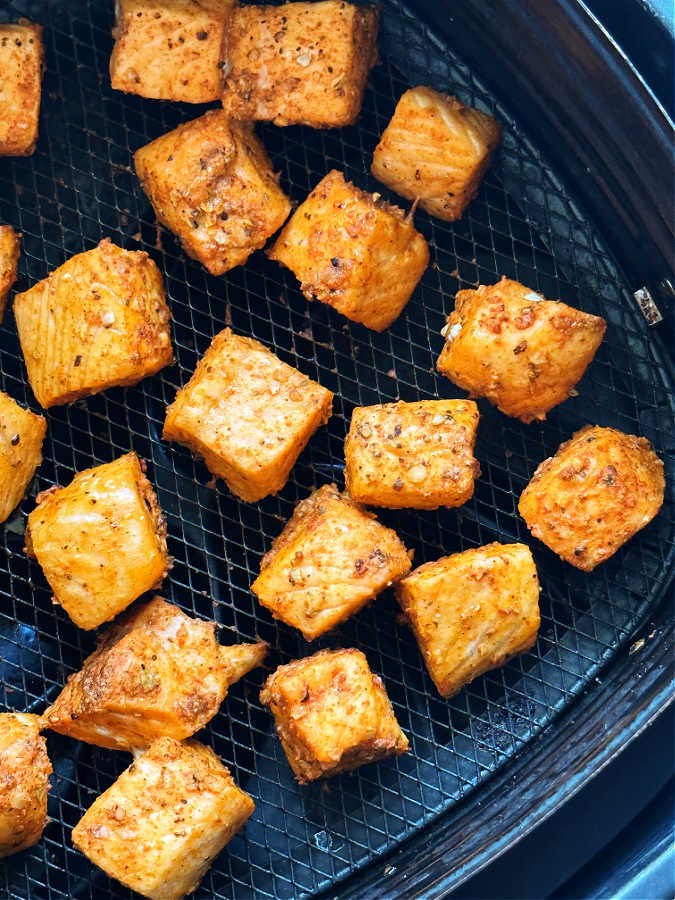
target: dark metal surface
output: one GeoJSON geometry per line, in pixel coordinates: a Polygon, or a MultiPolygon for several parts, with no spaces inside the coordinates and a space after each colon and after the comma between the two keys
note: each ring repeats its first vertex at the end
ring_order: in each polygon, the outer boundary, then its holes
{"type": "MultiPolygon", "coordinates": [[[[416,223],[432,244],[432,264],[402,318],[381,336],[349,323],[321,304],[306,304],[292,276],[260,254],[219,280],[185,257],[172,236],[158,229],[130,165],[134,149],[202,110],[124,96],[109,87],[111,4],[12,1],[11,14],[28,14],[46,26],[47,65],[39,146],[31,160],[0,159],[0,218],[24,232],[19,289],[25,289],[67,258],[107,237],[131,249],[147,249],[163,271],[173,316],[177,364],[132,389],[120,389],[50,412],[44,463],[19,513],[0,530],[0,707],[40,712],[94,643],[50,603],[50,592],[37,566],[22,554],[24,520],[38,490],[69,481],[76,470],[114,458],[132,448],[145,458],[168,520],[170,551],[177,560],[162,593],[187,610],[223,625],[224,639],[261,637],[271,642],[270,667],[325,646],[359,646],[382,677],[413,748],[409,755],[313,786],[297,787],[257,694],[265,673],[253,673],[236,686],[202,736],[222,757],[257,804],[248,826],[220,856],[198,892],[198,897],[298,897],[322,892],[404,842],[414,842],[425,824],[461,820],[471,790],[485,793],[519,765],[513,758],[534,740],[543,745],[544,729],[576,702],[598,676],[619,671],[634,632],[653,613],[672,575],[675,550],[673,385],[654,332],[649,333],[622,276],[581,208],[520,128],[518,105],[504,108],[442,38],[399,2],[384,3],[381,42],[383,64],[373,72],[359,124],[345,130],[321,133],[299,128],[259,129],[290,195],[299,202],[329,168],[340,168],[360,186],[382,190],[368,174],[371,153],[404,88],[426,82],[496,113],[505,126],[504,148],[463,220],[451,226],[420,214],[416,223]],[[494,540],[530,540],[516,510],[517,498],[537,464],[587,421],[647,435],[665,461],[669,493],[660,517],[591,576],[576,571],[531,540],[542,583],[542,631],[533,652],[476,681],[449,703],[436,696],[409,630],[396,622],[396,606],[388,593],[328,638],[309,645],[258,607],[248,588],[262,556],[296,504],[315,485],[342,478],[342,442],[354,404],[461,394],[433,371],[443,323],[457,288],[495,281],[502,273],[608,319],[607,337],[574,398],[552,412],[545,423],[524,426],[483,404],[477,451],[483,472],[473,499],[459,511],[380,513],[415,551],[417,563],[494,540]],[[280,495],[252,505],[238,502],[180,447],[160,442],[164,410],[216,333],[226,324],[271,346],[279,356],[337,393],[334,418],[314,436],[280,495]]],[[[128,757],[49,736],[55,774],[46,836],[35,849],[0,863],[0,893],[11,898],[124,897],[130,894],[95,870],[70,845],[70,829],[97,795],[128,763],[128,757]]],[[[13,397],[34,407],[10,314],[0,330],[0,383],[13,397]]]]}

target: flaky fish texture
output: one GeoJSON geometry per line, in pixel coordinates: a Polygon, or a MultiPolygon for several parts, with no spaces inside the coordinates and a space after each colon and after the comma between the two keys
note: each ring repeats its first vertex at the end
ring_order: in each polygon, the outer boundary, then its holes
{"type": "Polygon", "coordinates": [[[16,280],[21,242],[21,235],[15,232],[10,225],[0,225],[0,324],[2,321],[10,290],[16,280]]]}
{"type": "Polygon", "coordinates": [[[114,386],[133,385],[172,362],[169,321],[170,313],[165,301],[162,278],[156,265],[145,252],[123,250],[105,239],[94,249],[74,256],[31,289],[14,297],[14,313],[30,384],[39,403],[45,408],[71,402],[114,386]]]}
{"type": "Polygon", "coordinates": [[[395,594],[416,638],[429,672],[440,694],[446,698],[455,694],[466,684],[490,669],[503,665],[511,657],[529,650],[535,642],[540,622],[539,601],[540,588],[535,564],[529,549],[525,544],[501,544],[495,543],[448,556],[420,566],[395,586],[395,594]]]}
{"type": "Polygon", "coordinates": [[[261,703],[268,705],[275,718],[276,730],[293,771],[301,784],[354,769],[362,765],[406,752],[409,744],[397,721],[391,704],[380,678],[372,673],[363,653],[355,648],[333,651],[323,650],[309,657],[281,666],[268,678],[260,696],[261,703]]]}
{"type": "Polygon", "coordinates": [[[156,739],[165,735],[177,739],[189,737],[204,726],[217,712],[230,686],[263,661],[267,650],[265,642],[221,646],[216,638],[214,623],[191,618],[174,605],[156,596],[151,601],[130,610],[105,632],[98,647],[84,662],[81,670],[70,676],[60,695],[42,716],[43,726],[83,741],[112,749],[134,750],[147,747],[156,739]]]}
{"type": "Polygon", "coordinates": [[[325,485],[299,503],[290,519],[262,561],[260,574],[251,587],[262,604],[278,619],[301,630],[305,638],[310,641],[328,631],[360,610],[366,603],[409,571],[411,564],[408,552],[395,532],[378,522],[374,515],[337,490],[336,485],[325,485]]]}
{"type": "Polygon", "coordinates": [[[212,473],[224,479],[231,491],[244,500],[252,502],[279,491],[286,482],[292,466],[316,429],[327,422],[332,410],[332,393],[279,359],[263,345],[250,338],[236,335],[228,328],[216,335],[189,382],[178,393],[173,403],[167,410],[163,438],[184,444],[201,456],[212,473]]]}
{"type": "Polygon", "coordinates": [[[72,831],[73,844],[93,863],[126,886],[151,900],[178,900],[196,889],[215,857],[244,825],[256,806],[252,798],[237,787],[228,770],[212,750],[194,740],[181,743],[170,737],[156,740],[92,805],[72,831]]]}
{"type": "Polygon", "coordinates": [[[47,803],[49,788],[49,778],[52,768],[47,752],[45,739],[40,735],[40,721],[38,716],[19,713],[0,713],[0,859],[34,845],[40,839],[47,820],[47,803]]]}
{"type": "Polygon", "coordinates": [[[199,118],[184,124],[137,150],[134,159],[137,174],[160,222],[178,237],[186,253],[200,262],[214,275],[220,275],[245,262],[254,251],[262,247],[270,236],[280,228],[291,210],[290,202],[280,187],[265,148],[254,132],[251,124],[231,121],[223,110],[210,110],[199,118]]]}
{"type": "Polygon", "coordinates": [[[377,61],[377,36],[380,10],[374,6],[356,6],[342,0],[319,0],[319,2],[294,2],[273,6],[244,5],[234,10],[225,40],[225,80],[222,102],[225,112],[236,120],[271,120],[278,126],[303,124],[316,128],[342,127],[353,123],[360,112],[368,74],[377,61]]]}
{"type": "Polygon", "coordinates": [[[47,426],[46,419],[18,405],[11,397],[0,391],[0,522],[5,521],[21,500],[36,471],[42,460],[42,448],[47,426]]]}
{"type": "Polygon", "coordinates": [[[222,45],[234,0],[127,0],[116,0],[116,19],[113,31],[115,42],[110,61],[111,86],[115,89],[149,98],[191,103],[205,103],[219,99],[222,89],[222,45]]]}
{"type": "Polygon", "coordinates": [[[609,428],[587,425],[560,446],[555,455],[540,464],[521,496],[518,508],[532,534],[562,558],[587,573],[607,559],[657,515],[663,503],[665,487],[664,466],[647,439],[609,428]]]}
{"type": "Polygon", "coordinates": [[[135,453],[129,453],[112,462],[78,473],[68,486],[45,491],[37,497],[37,507],[28,517],[25,540],[27,553],[36,558],[54,593],[54,599],[80,628],[92,629],[110,620],[143,593],[159,585],[170,567],[166,541],[166,524],[154,492],[135,453]]]}
{"type": "Polygon", "coordinates": [[[368,505],[396,508],[436,509],[440,506],[453,507],[462,505],[473,495],[474,483],[481,470],[473,454],[479,417],[477,405],[470,400],[425,400],[417,402],[398,402],[354,409],[345,445],[345,483],[347,492],[353,500],[368,505]]]}
{"type": "Polygon", "coordinates": [[[378,194],[370,194],[345,181],[343,174],[335,170],[325,176],[291,217],[268,252],[269,257],[287,266],[301,283],[301,290],[308,300],[316,299],[331,306],[344,316],[378,332],[384,330],[400,315],[427,267],[429,260],[429,249],[426,241],[402,210],[383,201],[378,194]]]}
{"type": "Polygon", "coordinates": [[[0,24],[0,156],[30,156],[34,152],[38,137],[38,127],[44,59],[43,30],[41,26],[23,18],[16,24],[0,24]]]}
{"type": "Polygon", "coordinates": [[[494,286],[481,285],[475,290],[464,290],[457,293],[454,310],[448,318],[444,331],[446,342],[437,362],[437,369],[457,385],[469,391],[473,397],[485,397],[502,412],[526,423],[543,419],[552,408],[567,399],[591,362],[604,336],[606,324],[603,318],[583,312],[558,301],[550,301],[518,282],[504,277],[494,286]]]}
{"type": "Polygon", "coordinates": [[[374,152],[371,173],[380,181],[401,196],[419,202],[420,207],[440,219],[452,221],[460,218],[468,204],[475,196],[482,178],[501,139],[501,127],[492,116],[463,104],[457,98],[426,87],[416,87],[404,93],[374,152]]]}

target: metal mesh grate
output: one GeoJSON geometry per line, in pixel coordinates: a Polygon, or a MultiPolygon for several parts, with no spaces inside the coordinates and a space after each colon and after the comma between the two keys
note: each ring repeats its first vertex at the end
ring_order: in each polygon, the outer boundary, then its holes
{"type": "MultiPolygon", "coordinates": [[[[384,2],[381,43],[383,64],[374,70],[359,124],[337,132],[261,127],[262,136],[293,200],[300,201],[330,167],[340,168],[361,187],[383,190],[367,173],[372,151],[403,89],[427,82],[497,114],[505,126],[504,148],[463,220],[451,226],[419,213],[416,224],[431,242],[433,262],[403,316],[381,336],[350,323],[319,302],[308,306],[291,275],[260,254],[219,280],[185,257],[171,234],[159,230],[130,165],[133,150],[202,110],[112,93],[106,68],[111,48],[112,3],[10,0],[10,15],[28,15],[46,26],[47,67],[39,144],[33,159],[0,160],[0,218],[24,232],[19,288],[24,290],[74,253],[90,248],[105,236],[130,249],[147,248],[164,273],[173,317],[177,365],[129,390],[117,389],[50,413],[44,463],[20,511],[0,531],[0,707],[40,712],[94,644],[50,604],[50,591],[38,567],[22,553],[24,520],[38,490],[69,481],[76,470],[113,459],[132,448],[145,458],[168,520],[170,550],[176,561],[163,593],[192,613],[212,619],[248,640],[257,634],[271,643],[270,668],[325,646],[359,646],[385,682],[401,724],[411,739],[411,754],[303,789],[294,783],[269,717],[256,700],[265,672],[254,672],[235,686],[203,737],[219,753],[258,806],[248,826],[219,857],[197,893],[201,898],[299,897],[318,893],[442,814],[494,772],[596,678],[647,614],[673,561],[673,392],[620,274],[588,221],[507,110],[496,104],[475,75],[397,0],[384,2]],[[299,500],[316,484],[342,479],[342,444],[353,405],[459,394],[433,367],[443,342],[439,334],[457,288],[494,282],[502,273],[608,319],[607,337],[575,397],[553,412],[545,423],[524,426],[482,403],[477,452],[483,472],[473,499],[458,511],[380,513],[416,553],[416,563],[494,540],[529,540],[516,511],[517,498],[537,464],[583,423],[593,422],[648,436],[664,459],[671,492],[660,518],[591,576],[576,572],[535,541],[531,541],[543,584],[541,633],[534,651],[477,680],[449,703],[437,697],[408,628],[397,623],[395,602],[387,594],[311,650],[292,629],[277,625],[248,592],[262,556],[299,500]],[[336,392],[335,415],[313,438],[280,495],[251,506],[237,501],[180,447],[159,441],[165,407],[192,372],[198,358],[225,323],[270,345],[280,357],[336,392]]],[[[95,797],[129,763],[127,756],[48,736],[55,772],[49,810],[52,820],[40,845],[0,864],[0,893],[14,899],[129,897],[129,893],[94,869],[71,847],[70,830],[95,797]]],[[[33,407],[11,313],[0,331],[0,386],[33,407]]]]}

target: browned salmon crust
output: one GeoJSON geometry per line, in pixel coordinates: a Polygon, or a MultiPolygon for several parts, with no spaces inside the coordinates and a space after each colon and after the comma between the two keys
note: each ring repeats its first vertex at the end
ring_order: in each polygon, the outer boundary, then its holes
{"type": "Polygon", "coordinates": [[[411,564],[408,552],[395,532],[378,522],[374,515],[351,500],[348,495],[339,493],[335,485],[325,485],[298,504],[291,518],[262,561],[260,574],[251,587],[262,604],[278,619],[301,630],[306,640],[313,640],[359,611],[366,603],[409,571],[411,564]]]}
{"type": "Polygon", "coordinates": [[[44,60],[43,30],[41,26],[21,18],[17,24],[0,24],[0,156],[30,156],[34,152],[38,137],[38,128],[44,60]]]}
{"type": "Polygon", "coordinates": [[[5,521],[21,500],[38,467],[42,461],[42,447],[47,427],[46,419],[20,406],[4,392],[0,392],[0,522],[5,521]]]}
{"type": "Polygon", "coordinates": [[[224,479],[231,491],[244,500],[252,502],[279,491],[286,482],[292,466],[316,429],[328,421],[332,410],[332,393],[279,359],[263,345],[253,339],[233,334],[229,328],[215,337],[188,384],[179,391],[174,402],[167,410],[163,438],[185,444],[202,457],[213,474],[224,479]]]}
{"type": "Polygon", "coordinates": [[[195,741],[179,742],[167,736],[154,742],[92,805],[72,831],[73,844],[106,873],[151,900],[178,900],[195,890],[215,857],[245,823],[256,807],[251,797],[237,787],[228,770],[212,750],[195,741]]]}
{"type": "Polygon", "coordinates": [[[149,746],[154,740],[165,734],[180,739],[190,736],[203,727],[217,712],[230,686],[263,660],[268,649],[265,643],[222,646],[216,640],[214,623],[188,617],[176,606],[156,597],[147,603],[128,612],[104,633],[97,649],[84,662],[82,669],[71,676],[57,699],[42,715],[42,726],[83,741],[112,749],[132,750],[149,746]]]}
{"type": "Polygon", "coordinates": [[[288,221],[268,253],[269,257],[288,267],[301,283],[301,290],[309,300],[316,299],[329,305],[348,318],[376,331],[384,330],[400,315],[428,265],[429,251],[426,239],[415,229],[410,217],[397,207],[387,204],[376,194],[371,195],[346,182],[342,173],[332,170],[315,188],[288,221]]]}
{"type": "Polygon", "coordinates": [[[393,709],[380,678],[372,673],[363,652],[355,649],[333,651],[323,650],[309,657],[281,666],[268,678],[260,697],[262,703],[269,706],[274,716],[278,735],[297,780],[302,783],[348,771],[364,764],[407,752],[409,744],[396,719],[393,709]]]}
{"type": "Polygon", "coordinates": [[[74,256],[31,289],[14,297],[14,314],[29,381],[39,403],[45,408],[66,403],[117,386],[131,385],[157,372],[172,361],[169,321],[170,313],[165,301],[162,278],[156,265],[145,252],[123,250],[105,239],[95,249],[74,256]]]}

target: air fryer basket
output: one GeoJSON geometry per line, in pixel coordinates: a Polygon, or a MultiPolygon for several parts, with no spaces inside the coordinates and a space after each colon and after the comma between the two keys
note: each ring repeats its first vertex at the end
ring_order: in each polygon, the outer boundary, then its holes
{"type": "MultiPolygon", "coordinates": [[[[80,631],[51,602],[50,591],[37,565],[22,553],[25,518],[39,489],[68,482],[76,471],[133,450],[144,457],[168,520],[169,548],[175,562],[162,594],[193,614],[217,621],[222,642],[260,637],[272,644],[268,668],[325,647],[359,646],[384,681],[412,750],[405,756],[304,788],[295,783],[258,692],[266,672],[258,669],[232,688],[220,712],[200,737],[216,750],[257,805],[249,824],[216,860],[196,896],[202,898],[294,898],[317,895],[450,817],[471,791],[486,790],[538,734],[554,724],[625,651],[656,607],[674,571],[674,452],[673,381],[623,275],[581,205],[520,127],[518,104],[503,106],[461,58],[461,53],[400,0],[386,0],[382,7],[381,65],[373,71],[358,125],[339,131],[259,128],[286,189],[298,203],[328,170],[337,167],[360,186],[390,195],[368,174],[372,151],[403,90],[420,82],[454,93],[464,101],[494,113],[504,125],[503,149],[461,222],[446,224],[419,212],[415,222],[431,244],[432,263],[401,319],[381,335],[346,321],[321,303],[307,304],[291,275],[259,253],[223,278],[211,277],[158,225],[133,173],[132,151],[203,110],[113,93],[108,74],[113,10],[109,0],[10,0],[9,16],[26,15],[44,24],[47,58],[38,148],[31,159],[0,159],[0,218],[24,233],[18,289],[25,289],[71,256],[107,237],[130,249],[146,249],[163,271],[172,315],[176,365],[143,382],[50,411],[44,461],[19,511],[0,530],[0,708],[41,712],[93,646],[93,637],[80,631]],[[415,550],[415,564],[492,541],[526,541],[533,549],[542,582],[542,627],[534,651],[477,680],[449,702],[438,697],[389,592],[330,636],[309,645],[260,607],[248,589],[265,552],[298,501],[319,483],[342,482],[343,440],[354,405],[462,394],[433,368],[443,342],[440,332],[457,289],[495,281],[503,274],[607,319],[607,337],[575,395],[541,423],[523,425],[482,402],[477,451],[482,470],[474,498],[457,511],[377,513],[415,550]],[[253,505],[238,501],[182,448],[160,441],[165,407],[188,378],[212,338],[225,324],[270,346],[279,356],[336,393],[333,419],[313,437],[280,494],[253,505]],[[575,571],[530,537],[517,512],[517,498],[539,462],[588,421],[647,436],[666,463],[667,498],[660,516],[621,551],[590,575],[575,571]]],[[[129,897],[130,893],[95,869],[71,846],[70,830],[93,800],[128,765],[129,757],[48,735],[55,773],[45,836],[35,848],[0,863],[0,894],[19,899],[129,897]]],[[[0,330],[1,389],[35,409],[10,312],[0,330]]]]}

